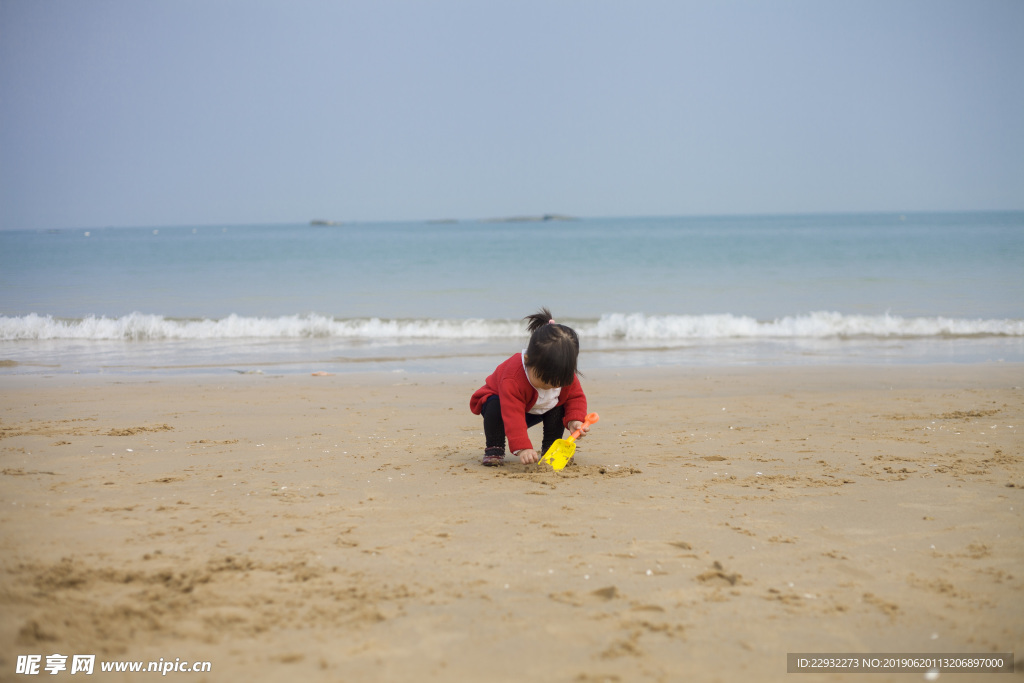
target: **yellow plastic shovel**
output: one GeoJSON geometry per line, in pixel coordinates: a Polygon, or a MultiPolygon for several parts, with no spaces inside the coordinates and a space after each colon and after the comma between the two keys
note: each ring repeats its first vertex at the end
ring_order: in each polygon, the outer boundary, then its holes
{"type": "Polygon", "coordinates": [[[600,418],[597,413],[591,413],[586,416],[584,421],[580,428],[573,432],[568,439],[559,439],[554,442],[547,452],[541,459],[541,461],[551,466],[554,470],[559,471],[566,467],[573,456],[576,446],[575,440],[580,436],[584,427],[598,422],[600,418]]]}

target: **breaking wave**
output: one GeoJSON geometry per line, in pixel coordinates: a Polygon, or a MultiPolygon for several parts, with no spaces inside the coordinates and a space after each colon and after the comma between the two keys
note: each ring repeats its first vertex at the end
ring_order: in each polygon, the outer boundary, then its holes
{"type": "MultiPolygon", "coordinates": [[[[47,315],[0,316],[0,340],[182,340],[334,338],[344,340],[491,340],[525,337],[523,321],[503,319],[426,319],[336,318],[315,314],[274,317],[249,317],[232,315],[219,319],[179,319],[150,314],[134,313],[120,317],[55,318],[47,315]]],[[[1024,320],[932,317],[903,317],[895,315],[851,315],[821,311],[767,320],[729,314],[691,315],[659,315],[608,313],[595,320],[563,320],[577,331],[581,338],[665,343],[723,339],[774,339],[887,338],[1024,336],[1024,320]]]]}

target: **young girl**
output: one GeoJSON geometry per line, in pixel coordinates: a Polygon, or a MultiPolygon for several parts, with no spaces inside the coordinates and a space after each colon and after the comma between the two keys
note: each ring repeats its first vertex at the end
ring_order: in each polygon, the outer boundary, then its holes
{"type": "MultiPolygon", "coordinates": [[[[527,348],[500,364],[470,399],[471,412],[483,415],[486,446],[482,464],[488,466],[504,465],[506,435],[510,449],[523,464],[535,463],[563,433],[563,427],[573,431],[582,427],[587,411],[586,398],[577,377],[578,336],[573,329],[554,321],[546,308],[526,318],[531,337],[527,348]],[[543,422],[543,439],[540,453],[533,449],[527,429],[543,422]]],[[[589,430],[589,425],[583,428],[580,438],[589,430]]]]}

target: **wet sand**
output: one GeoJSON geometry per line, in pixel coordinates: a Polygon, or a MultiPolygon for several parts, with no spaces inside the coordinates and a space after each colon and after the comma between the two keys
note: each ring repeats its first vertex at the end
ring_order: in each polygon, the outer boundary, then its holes
{"type": "MultiPolygon", "coordinates": [[[[13,680],[18,655],[95,654],[99,660],[211,661],[210,674],[167,674],[197,681],[573,681],[787,681],[786,652],[1016,652],[1018,673],[1024,664],[1024,367],[996,365],[734,369],[672,368],[589,372],[583,385],[601,421],[579,446],[575,463],[560,474],[515,464],[482,468],[482,424],[467,408],[483,377],[463,375],[347,374],[316,376],[0,376],[0,680],[13,680]]],[[[798,676],[799,680],[864,680],[853,675],[798,676]]],[[[869,680],[922,680],[920,675],[875,675],[869,680]]],[[[148,674],[103,675],[102,680],[145,680],[148,674]]]]}

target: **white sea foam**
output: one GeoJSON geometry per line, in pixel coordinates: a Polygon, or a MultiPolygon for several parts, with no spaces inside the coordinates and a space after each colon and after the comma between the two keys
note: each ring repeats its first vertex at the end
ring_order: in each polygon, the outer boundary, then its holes
{"type": "MultiPolygon", "coordinates": [[[[89,317],[82,319],[62,319],[34,314],[12,317],[0,316],[0,340],[182,340],[331,338],[345,340],[394,341],[437,340],[487,340],[525,338],[524,322],[517,320],[477,319],[391,319],[369,318],[340,319],[314,314],[268,318],[231,315],[221,319],[174,319],[152,314],[133,313],[119,318],[89,317]]],[[[991,336],[1024,337],[1024,320],[921,317],[846,315],[834,312],[815,312],[769,320],[729,314],[703,315],[657,315],[608,313],[595,320],[564,320],[584,338],[617,341],[663,343],[724,339],[916,338],[982,337],[991,336]]]]}
{"type": "Polygon", "coordinates": [[[846,315],[834,312],[815,312],[804,315],[790,316],[768,321],[728,314],[689,316],[678,315],[652,316],[641,314],[605,314],[594,327],[593,336],[600,338],[621,338],[635,340],[757,339],[873,337],[884,338],[905,337],[1002,336],[1024,336],[1024,321],[1003,319],[964,319],[940,317],[921,317],[907,318],[887,314],[878,316],[846,315]]]}

